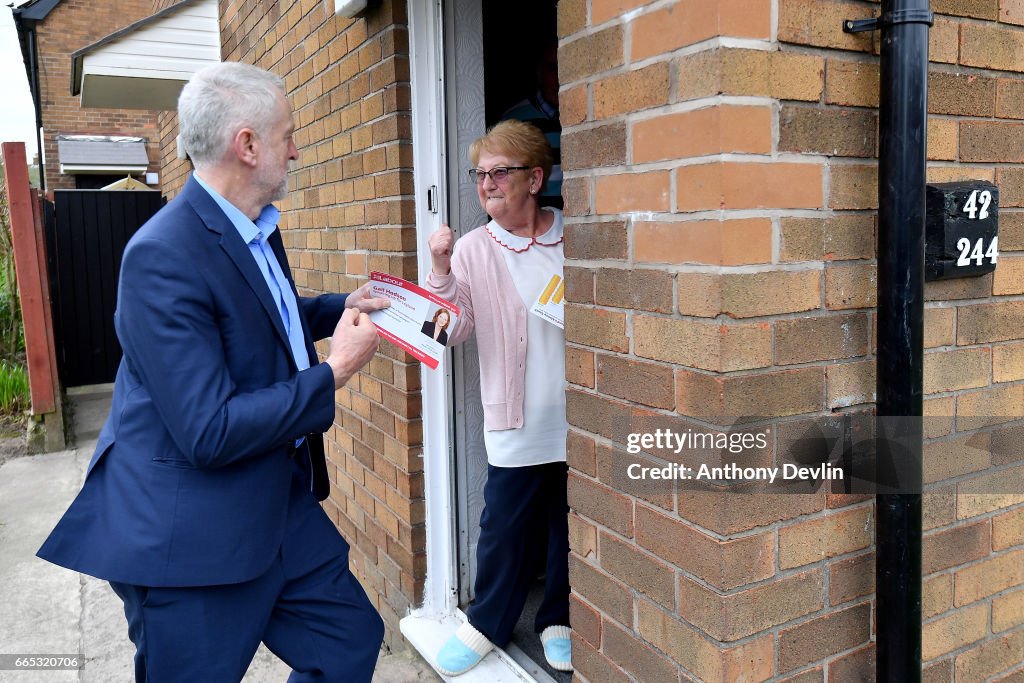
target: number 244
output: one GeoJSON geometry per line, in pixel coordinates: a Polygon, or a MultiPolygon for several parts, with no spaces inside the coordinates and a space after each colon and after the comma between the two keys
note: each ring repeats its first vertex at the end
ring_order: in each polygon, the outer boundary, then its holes
{"type": "Polygon", "coordinates": [[[968,266],[972,265],[972,261],[978,266],[983,265],[983,260],[986,258],[990,259],[990,263],[996,263],[998,255],[998,236],[993,238],[988,249],[983,251],[983,239],[979,238],[974,245],[972,250],[971,241],[965,237],[958,239],[956,246],[960,253],[957,263],[957,267],[968,266]]]}

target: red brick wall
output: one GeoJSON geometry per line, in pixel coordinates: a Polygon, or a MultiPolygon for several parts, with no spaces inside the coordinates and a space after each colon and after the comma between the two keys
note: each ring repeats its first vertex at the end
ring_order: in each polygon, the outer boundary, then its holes
{"type": "Polygon", "coordinates": [[[159,146],[156,113],[150,111],[81,108],[79,97],[70,95],[71,54],[117,30],[149,15],[153,9],[153,0],[118,0],[114,2],[89,2],[85,0],[62,0],[37,27],[42,118],[45,134],[43,139],[47,190],[75,188],[74,176],[61,175],[55,136],[65,134],[124,135],[146,137],[151,172],[159,169],[159,146]]]}
{"type": "MultiPolygon", "coordinates": [[[[878,3],[825,0],[711,0],[705,1],[563,0],[559,4],[562,156],[567,217],[567,348],[574,660],[579,678],[591,681],[762,680],[841,681],[873,679],[874,510],[871,498],[827,494],[757,496],[654,488],[642,491],[624,481],[623,431],[647,424],[684,430],[693,418],[826,415],[869,410],[874,399],[875,237],[878,76],[877,36],[842,34],[841,21],[870,16],[878,3]]],[[[1021,314],[1024,272],[1017,264],[1024,204],[1024,151],[1018,148],[1024,63],[1015,47],[1024,43],[1020,3],[1001,0],[932,2],[929,181],[984,178],[1000,184],[1002,257],[994,275],[927,285],[925,385],[927,414],[950,419],[930,421],[924,473],[933,490],[925,496],[924,654],[926,680],[969,681],[1019,670],[1024,646],[1024,513],[1021,496],[968,496],[971,490],[996,490],[993,480],[1024,479],[1013,420],[1024,414],[1021,314]],[[980,424],[970,416],[1006,416],[980,424]],[[966,450],[967,440],[991,449],[966,450]]]]}
{"type": "MultiPolygon", "coordinates": [[[[289,178],[289,195],[283,202],[282,233],[298,288],[305,293],[353,291],[375,270],[416,281],[415,234],[412,189],[409,70],[405,2],[385,0],[354,21],[333,15],[333,2],[304,0],[293,3],[261,2],[221,2],[222,57],[271,69],[284,79],[297,126],[295,140],[301,155],[289,178]]],[[[351,546],[351,565],[387,624],[389,644],[400,638],[396,624],[421,597],[425,570],[425,545],[419,380],[419,364],[392,345],[382,342],[380,351],[365,370],[336,394],[336,422],[326,436],[333,489],[325,507],[351,546]]],[[[162,118],[164,173],[172,191],[185,180],[185,164],[173,160],[175,116],[162,118]]]]}

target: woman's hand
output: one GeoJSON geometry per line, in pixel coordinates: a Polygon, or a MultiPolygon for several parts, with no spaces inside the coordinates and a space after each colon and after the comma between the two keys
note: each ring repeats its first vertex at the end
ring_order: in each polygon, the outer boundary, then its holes
{"type": "Polygon", "coordinates": [[[435,275],[446,275],[450,273],[452,247],[454,242],[454,232],[446,225],[442,224],[440,228],[428,237],[428,245],[430,250],[432,261],[432,270],[435,275]]]}

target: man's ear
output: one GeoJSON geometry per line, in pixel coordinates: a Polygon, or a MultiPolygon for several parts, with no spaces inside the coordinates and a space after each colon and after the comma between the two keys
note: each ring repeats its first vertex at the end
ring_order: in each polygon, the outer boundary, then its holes
{"type": "Polygon", "coordinates": [[[236,157],[244,164],[248,166],[255,167],[256,163],[258,142],[255,131],[251,128],[243,127],[236,134],[232,141],[232,149],[236,157]]]}

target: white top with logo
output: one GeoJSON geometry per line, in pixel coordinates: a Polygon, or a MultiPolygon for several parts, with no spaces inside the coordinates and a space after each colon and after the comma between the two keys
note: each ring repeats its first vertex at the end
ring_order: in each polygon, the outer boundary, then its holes
{"type": "MultiPolygon", "coordinates": [[[[561,328],[536,314],[530,314],[527,321],[527,344],[523,427],[516,429],[483,432],[489,464],[500,467],[517,467],[565,461],[567,429],[565,391],[565,336],[561,328]]],[[[548,287],[554,275],[563,277],[563,220],[561,210],[544,208],[554,213],[554,221],[550,229],[535,240],[511,234],[492,220],[486,227],[492,238],[504,247],[503,253],[511,278],[528,311],[548,287]]]]}

